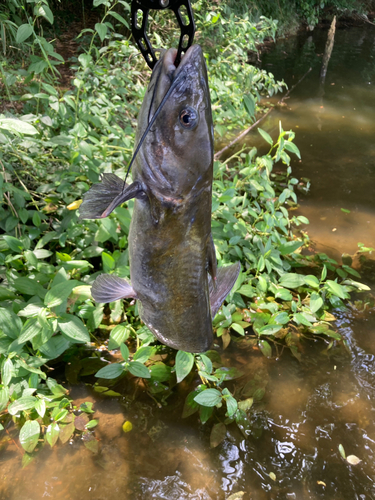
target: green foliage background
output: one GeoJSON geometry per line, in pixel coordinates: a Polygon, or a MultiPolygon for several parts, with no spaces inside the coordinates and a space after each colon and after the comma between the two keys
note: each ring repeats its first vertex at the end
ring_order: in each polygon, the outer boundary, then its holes
{"type": "MultiPolygon", "coordinates": [[[[224,426],[234,421],[246,436],[249,410],[263,390],[256,383],[233,395],[225,383],[241,376],[234,368],[224,367],[218,350],[196,355],[171,350],[157,343],[150,331],[139,323],[137,304],[118,301],[107,306],[93,302],[89,287],[101,271],[129,278],[127,243],[133,203],[117,208],[109,218],[97,221],[78,221],[77,212],[82,196],[103,172],[114,172],[123,178],[133,149],[137,115],[147,85],[148,71],[129,35],[129,3],[122,0],[93,0],[96,21],[83,28],[78,39],[78,51],[72,62],[73,81],[67,90],[58,83],[64,59],[56,50],[54,26],[63,24],[60,8],[71,8],[72,2],[7,0],[0,8],[0,28],[3,56],[1,71],[3,106],[0,118],[0,188],[3,201],[0,210],[0,369],[0,431],[14,423],[20,428],[20,441],[25,451],[24,464],[32,458],[41,435],[50,446],[69,440],[74,434],[85,434],[85,445],[95,452],[98,445],[91,432],[97,421],[89,419],[92,410],[90,404],[75,408],[64,387],[50,376],[51,368],[64,369],[67,377],[73,381],[96,374],[95,390],[109,396],[120,395],[110,387],[121,378],[143,377],[147,394],[165,405],[176,387],[194,368],[198,377],[189,379],[193,390],[187,395],[183,417],[199,411],[202,424],[208,421],[214,410],[221,422],[213,427],[213,440],[217,445],[224,426]],[[103,363],[97,347],[104,343],[108,350],[120,349],[121,363],[103,363]]],[[[297,204],[296,187],[298,183],[290,171],[290,155],[299,155],[292,131],[283,131],[281,124],[278,137],[271,138],[265,130],[258,131],[269,146],[269,153],[260,157],[255,149],[240,151],[224,162],[215,162],[212,229],[220,265],[241,260],[242,272],[229,298],[213,321],[221,347],[243,337],[268,357],[286,347],[300,359],[300,343],[306,338],[324,338],[329,347],[343,340],[331,325],[334,318],[328,310],[343,307],[353,290],[366,290],[350,263],[341,266],[323,254],[308,257],[300,252],[309,242],[303,231],[298,238],[296,228],[309,222],[302,216],[295,217],[287,210],[297,204]]],[[[247,63],[250,51],[257,52],[257,45],[276,35],[277,25],[271,5],[248,8],[247,2],[212,2],[197,0],[194,5],[198,34],[208,64],[216,134],[221,137],[255,122],[261,97],[279,92],[286,87],[269,73],[247,63]]],[[[156,30],[152,41],[157,45],[171,46],[175,32],[171,19],[157,13],[150,21],[163,35],[162,42],[156,30]]],[[[307,12],[319,12],[326,5],[309,2],[298,4],[297,15],[309,22],[307,12]]],[[[82,13],[92,5],[82,2],[82,13]]],[[[336,8],[344,8],[344,4],[330,3],[336,8]]]]}

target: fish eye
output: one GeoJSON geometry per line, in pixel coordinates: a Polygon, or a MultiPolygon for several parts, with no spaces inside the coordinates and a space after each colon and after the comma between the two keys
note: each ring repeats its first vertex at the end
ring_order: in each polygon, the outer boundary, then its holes
{"type": "Polygon", "coordinates": [[[179,119],[180,123],[183,128],[191,130],[195,128],[198,123],[198,114],[196,110],[191,107],[186,107],[181,111],[179,115],[179,119]]]}

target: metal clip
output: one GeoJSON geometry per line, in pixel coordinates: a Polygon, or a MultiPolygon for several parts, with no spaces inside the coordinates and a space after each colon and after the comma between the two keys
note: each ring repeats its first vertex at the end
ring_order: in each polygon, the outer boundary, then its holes
{"type": "Polygon", "coordinates": [[[131,8],[131,15],[132,33],[139,48],[149,67],[153,69],[157,61],[154,51],[147,35],[147,30],[148,14],[150,9],[161,10],[169,8],[174,12],[180,28],[180,37],[175,65],[178,66],[181,59],[181,55],[186,52],[193,42],[195,31],[195,25],[190,0],[133,0],[131,8]],[[185,7],[188,18],[188,23],[187,23],[180,10],[183,5],[185,7]],[[142,15],[142,23],[139,27],[139,15],[140,11],[142,15]]]}

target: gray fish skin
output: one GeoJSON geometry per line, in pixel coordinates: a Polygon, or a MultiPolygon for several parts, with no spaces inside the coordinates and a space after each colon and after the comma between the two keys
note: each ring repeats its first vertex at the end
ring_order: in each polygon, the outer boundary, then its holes
{"type": "Polygon", "coordinates": [[[109,302],[123,298],[136,298],[139,302],[140,317],[161,342],[176,349],[195,353],[208,351],[213,342],[212,319],[235,283],[240,271],[240,263],[217,269],[214,244],[211,233],[211,209],[213,170],[213,127],[206,67],[201,47],[195,45],[188,50],[177,69],[173,64],[177,52],[174,48],[165,52],[155,67],[139,115],[136,141],[137,145],[155,116],[155,120],[141,145],[132,170],[133,182],[129,187],[114,174],[105,174],[100,184],[96,185],[85,195],[80,211],[82,218],[100,218],[108,216],[116,206],[126,200],[135,198],[129,237],[129,248],[131,284],[113,275],[101,274],[92,285],[92,297],[99,302],[109,302]]]}
{"type": "Polygon", "coordinates": [[[174,348],[190,352],[202,352],[209,349],[213,341],[213,334],[207,270],[215,267],[216,263],[211,234],[211,209],[213,170],[213,132],[211,108],[205,62],[200,46],[193,46],[188,51],[177,69],[173,65],[176,52],[174,48],[166,52],[155,68],[139,116],[137,137],[141,136],[168,89],[179,76],[187,75],[176,87],[161,111],[153,127],[149,132],[139,153],[133,168],[133,181],[141,184],[146,195],[143,199],[136,199],[129,234],[129,253],[131,268],[131,281],[140,303],[140,317],[162,342],[174,348]],[[198,122],[192,129],[184,128],[180,122],[180,111],[191,108],[196,111],[198,122]]]}

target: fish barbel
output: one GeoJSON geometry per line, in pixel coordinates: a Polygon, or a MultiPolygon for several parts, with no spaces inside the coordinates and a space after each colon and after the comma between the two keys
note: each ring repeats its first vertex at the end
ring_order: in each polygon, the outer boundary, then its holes
{"type": "Polygon", "coordinates": [[[154,69],[139,115],[132,175],[133,183],[128,186],[114,174],[103,174],[102,182],[93,186],[85,195],[80,210],[80,218],[104,218],[119,204],[131,198],[135,200],[129,235],[130,283],[113,275],[101,274],[92,285],[92,297],[99,302],[109,302],[123,298],[136,298],[139,302],[140,317],[161,342],[176,349],[197,353],[207,351],[213,343],[212,319],[237,279],[240,269],[239,263],[217,269],[215,250],[211,232],[211,214],[213,171],[213,124],[205,60],[200,46],[194,45],[188,50],[177,68],[174,64],[177,49],[170,49],[163,54],[154,69]]]}

